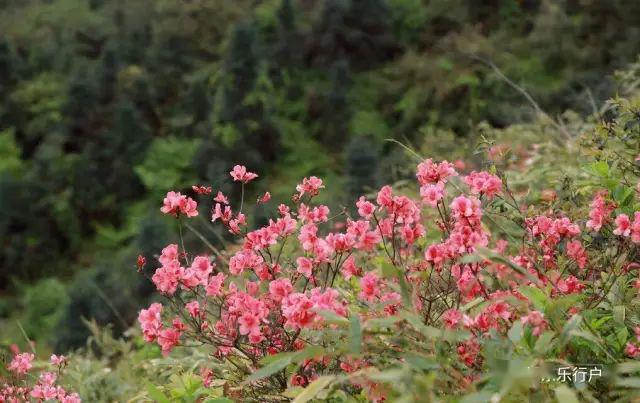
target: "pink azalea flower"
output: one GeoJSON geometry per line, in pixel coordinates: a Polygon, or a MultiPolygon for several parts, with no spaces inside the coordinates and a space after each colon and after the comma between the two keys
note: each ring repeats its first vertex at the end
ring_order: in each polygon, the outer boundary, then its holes
{"type": "Polygon", "coordinates": [[[174,328],[166,328],[161,330],[158,336],[157,341],[161,348],[162,354],[166,357],[174,347],[179,344],[180,332],[174,328]]]}
{"type": "Polygon", "coordinates": [[[628,237],[631,233],[631,222],[629,218],[626,214],[621,214],[616,217],[615,221],[616,227],[613,232],[614,234],[619,236],[628,237]]]}
{"type": "Polygon", "coordinates": [[[432,207],[436,207],[438,203],[443,199],[445,195],[445,191],[444,187],[442,183],[438,183],[434,184],[428,184],[421,186],[420,191],[420,195],[424,203],[432,207]]]}
{"type": "Polygon", "coordinates": [[[490,198],[501,191],[502,185],[502,180],[496,176],[483,171],[479,172],[474,171],[464,178],[464,182],[469,186],[473,194],[483,194],[490,198]]]}
{"type": "Polygon", "coordinates": [[[305,194],[309,194],[310,196],[314,196],[318,194],[320,189],[324,188],[323,181],[315,176],[312,176],[308,178],[304,177],[302,182],[295,187],[298,192],[298,196],[301,197],[305,194]]]}
{"type": "Polygon", "coordinates": [[[258,175],[254,173],[247,171],[247,167],[240,165],[235,165],[232,171],[229,172],[234,181],[239,181],[245,183],[247,183],[252,180],[258,177],[258,175]]]}
{"type": "Polygon", "coordinates": [[[35,358],[34,354],[30,353],[22,353],[14,356],[12,360],[9,364],[7,368],[11,371],[19,375],[27,373],[32,367],[32,362],[35,358]]]}

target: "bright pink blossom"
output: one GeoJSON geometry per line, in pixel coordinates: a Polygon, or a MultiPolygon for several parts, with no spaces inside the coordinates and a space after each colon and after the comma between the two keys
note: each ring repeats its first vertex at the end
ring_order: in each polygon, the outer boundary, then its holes
{"type": "Polygon", "coordinates": [[[359,294],[359,298],[366,301],[371,302],[375,301],[380,295],[380,279],[375,273],[371,272],[367,272],[360,280],[360,286],[361,290],[359,294]]]}
{"type": "Polygon", "coordinates": [[[420,187],[420,195],[423,202],[431,207],[436,207],[439,202],[443,199],[445,195],[445,191],[443,183],[437,183],[435,184],[427,184],[420,187]]]}
{"type": "Polygon", "coordinates": [[[163,308],[160,303],[153,303],[146,309],[142,309],[139,313],[138,318],[145,341],[150,342],[154,341],[158,336],[162,328],[161,313],[163,308]]]}
{"type": "Polygon", "coordinates": [[[544,314],[538,311],[532,311],[527,315],[521,318],[523,324],[529,324],[532,328],[532,332],[533,336],[538,336],[546,330],[548,326],[548,322],[544,318],[544,314]]]}
{"type": "Polygon", "coordinates": [[[628,237],[631,233],[631,222],[629,218],[626,214],[621,214],[616,217],[615,221],[616,227],[613,231],[614,234],[619,236],[628,237]]]}
{"type": "Polygon", "coordinates": [[[166,214],[170,214],[176,216],[181,213],[185,214],[188,217],[193,217],[198,215],[197,207],[197,203],[192,199],[181,194],[182,193],[177,192],[169,191],[163,201],[163,205],[161,211],[166,214]]]}
{"type": "Polygon", "coordinates": [[[194,300],[187,303],[186,303],[185,307],[189,313],[190,316],[194,318],[198,318],[199,317],[201,312],[199,302],[196,300],[194,300]]]}
{"type": "Polygon", "coordinates": [[[226,277],[224,273],[219,273],[210,277],[208,284],[206,287],[206,295],[209,296],[216,297],[222,295],[222,290],[224,282],[226,277]]]}
{"type": "Polygon", "coordinates": [[[7,368],[11,371],[19,375],[27,373],[32,367],[32,362],[35,358],[34,354],[30,353],[22,353],[14,356],[12,360],[9,364],[7,368]]]}
{"type": "Polygon", "coordinates": [[[234,181],[239,181],[245,183],[247,183],[252,180],[258,177],[258,175],[254,173],[247,171],[247,167],[240,165],[235,165],[230,173],[230,174],[234,181]]]}
{"type": "Polygon", "coordinates": [[[179,344],[180,332],[174,328],[166,328],[161,330],[158,336],[157,341],[161,348],[162,354],[166,357],[174,347],[179,344]]]}
{"type": "Polygon", "coordinates": [[[479,172],[474,171],[464,178],[464,182],[469,186],[473,194],[483,194],[490,198],[501,191],[502,185],[502,179],[485,171],[479,172]]]}
{"type": "Polygon", "coordinates": [[[305,177],[302,182],[295,187],[298,192],[298,196],[301,197],[305,194],[309,194],[310,196],[314,196],[318,194],[320,189],[324,188],[323,181],[315,176],[312,176],[308,178],[305,177]]]}
{"type": "Polygon", "coordinates": [[[416,176],[421,185],[441,183],[446,183],[449,177],[458,175],[453,165],[447,161],[443,161],[439,163],[434,163],[431,159],[427,159],[418,165],[416,176]]]}
{"type": "Polygon", "coordinates": [[[593,230],[597,232],[601,230],[602,225],[606,223],[609,219],[611,212],[615,209],[615,205],[605,200],[606,192],[599,192],[594,198],[591,204],[591,209],[589,213],[589,219],[586,224],[586,227],[593,230]]]}
{"type": "Polygon", "coordinates": [[[269,287],[269,293],[275,300],[279,302],[293,291],[293,287],[290,280],[285,278],[286,279],[280,279],[270,282],[269,287]]]}
{"type": "Polygon", "coordinates": [[[309,259],[305,257],[299,257],[296,259],[297,267],[297,272],[303,275],[307,278],[310,278],[312,275],[313,262],[309,259]]]}

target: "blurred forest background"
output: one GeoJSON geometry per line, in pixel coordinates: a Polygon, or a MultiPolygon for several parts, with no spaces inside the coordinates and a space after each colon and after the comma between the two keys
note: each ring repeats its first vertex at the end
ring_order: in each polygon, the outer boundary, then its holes
{"type": "MultiPolygon", "coordinates": [[[[585,116],[614,93],[611,73],[635,60],[640,50],[640,2],[617,0],[33,0],[0,0],[0,344],[25,339],[23,333],[40,344],[60,352],[83,344],[89,332],[81,318],[112,325],[117,333],[127,328],[152,294],[151,284],[135,272],[136,255],[144,254],[153,270],[155,253],[169,241],[175,241],[174,221],[158,212],[164,192],[173,189],[189,193],[191,184],[209,184],[239,198],[229,184],[228,170],[237,162],[262,175],[250,188],[249,200],[268,189],[277,201],[289,198],[298,179],[315,174],[330,184],[323,200],[336,209],[374,187],[412,176],[403,148],[385,139],[395,139],[432,155],[452,159],[472,156],[481,122],[499,128],[535,118],[535,109],[488,63],[495,63],[508,78],[524,88],[551,117],[568,110],[585,116]]],[[[217,246],[224,247],[226,234],[208,229],[205,204],[195,225],[217,246]]],[[[257,207],[251,214],[252,223],[264,222],[266,213],[257,207]]]]}

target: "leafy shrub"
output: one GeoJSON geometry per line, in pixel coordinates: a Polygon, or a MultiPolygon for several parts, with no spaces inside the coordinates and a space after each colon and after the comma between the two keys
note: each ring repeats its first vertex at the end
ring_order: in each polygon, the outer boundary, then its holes
{"type": "MultiPolygon", "coordinates": [[[[584,136],[561,146],[552,139],[546,147],[514,149],[496,142],[503,133],[486,134],[482,143],[484,171],[472,171],[466,164],[420,158],[416,173],[418,187],[411,182],[381,187],[374,199],[358,198],[355,216],[343,211],[331,216],[328,206],[311,204],[324,187],[323,180],[308,176],[296,188],[292,206],[278,205],[278,216],[256,230],[247,229],[242,198],[234,207],[222,193],[217,193],[212,217],[240,239],[240,247],[223,253],[212,247],[210,255],[189,253],[181,243],[165,246],[151,280],[166,300],[141,311],[138,317],[146,342],[157,342],[166,357],[176,346],[207,352],[214,363],[200,367],[203,389],[193,384],[192,395],[202,397],[215,378],[226,382],[225,396],[250,401],[324,398],[421,401],[441,396],[466,395],[464,401],[487,401],[607,399],[627,393],[624,388],[633,388],[640,366],[626,360],[640,357],[639,277],[640,211],[637,157],[640,135],[635,101],[616,100],[608,111],[610,118],[584,136]],[[555,376],[559,367],[570,369],[586,364],[603,366],[600,379],[565,383],[555,376]],[[536,189],[525,177],[551,178],[561,187],[536,189]],[[552,160],[565,158],[566,171],[537,169],[552,160]],[[584,147],[595,152],[592,160],[565,157],[584,147]]],[[[176,216],[179,226],[196,213],[194,199],[170,192],[165,199],[162,212],[176,216]]],[[[243,190],[256,176],[237,165],[230,174],[243,190]]],[[[160,386],[147,389],[152,396],[161,396],[172,389],[160,386]]],[[[562,138],[567,130],[555,123],[553,134],[562,138]]]]}

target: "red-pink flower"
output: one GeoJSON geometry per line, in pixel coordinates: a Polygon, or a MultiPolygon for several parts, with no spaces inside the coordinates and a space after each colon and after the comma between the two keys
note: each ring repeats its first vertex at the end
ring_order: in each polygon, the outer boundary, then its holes
{"type": "Polygon", "coordinates": [[[529,324],[532,328],[532,332],[533,336],[538,336],[546,330],[548,326],[548,322],[544,318],[544,314],[538,311],[532,311],[527,315],[521,318],[523,324],[529,324]]]}
{"type": "Polygon", "coordinates": [[[250,335],[251,343],[256,344],[260,342],[264,337],[261,332],[260,327],[260,320],[256,316],[251,313],[247,312],[238,318],[239,329],[240,335],[250,335]]]}
{"type": "Polygon", "coordinates": [[[625,350],[625,354],[630,357],[633,358],[639,358],[640,356],[640,347],[636,346],[629,342],[626,345],[625,350]]]}
{"type": "Polygon", "coordinates": [[[193,260],[192,264],[191,264],[190,268],[196,275],[202,285],[206,285],[209,275],[213,271],[214,265],[210,262],[209,257],[205,256],[196,256],[193,260]]]}
{"type": "Polygon", "coordinates": [[[477,194],[483,194],[490,198],[501,191],[502,185],[502,179],[485,171],[479,172],[474,171],[464,178],[465,183],[470,187],[472,193],[477,194]]]}
{"type": "Polygon", "coordinates": [[[462,319],[462,313],[455,309],[450,309],[445,311],[442,316],[442,320],[447,328],[452,329],[456,328],[462,319]]]}
{"type": "Polygon", "coordinates": [[[222,288],[226,277],[224,273],[219,273],[214,276],[210,276],[208,284],[206,287],[206,295],[216,297],[222,295],[222,288]]]}
{"type": "Polygon", "coordinates": [[[266,203],[271,199],[271,195],[270,192],[265,192],[262,196],[257,199],[257,203],[259,204],[262,203],[266,203]]]}
{"type": "Polygon", "coordinates": [[[51,354],[50,361],[52,365],[57,366],[62,366],[66,364],[66,357],[62,355],[51,354]]]}
{"type": "Polygon", "coordinates": [[[143,334],[145,341],[150,342],[154,341],[158,336],[162,328],[161,313],[163,308],[160,303],[152,303],[148,309],[142,309],[139,313],[138,318],[143,334]]]}
{"type": "Polygon", "coordinates": [[[229,204],[229,201],[227,197],[220,191],[218,191],[216,197],[215,195],[214,201],[220,203],[227,205],[229,204]]]}
{"type": "Polygon", "coordinates": [[[360,280],[360,286],[361,290],[359,294],[359,299],[367,301],[372,302],[376,300],[380,295],[380,279],[375,273],[371,272],[367,272],[360,280]]]}
{"type": "Polygon", "coordinates": [[[586,252],[583,247],[581,242],[578,240],[574,240],[567,243],[566,247],[567,255],[577,263],[580,269],[585,269],[587,262],[587,256],[586,252]]]}
{"type": "Polygon", "coordinates": [[[438,267],[444,262],[447,257],[446,246],[441,244],[434,244],[429,246],[425,252],[425,260],[429,262],[438,267]]]}
{"type": "Polygon", "coordinates": [[[172,295],[176,290],[180,280],[183,278],[184,272],[184,268],[180,266],[179,261],[175,260],[168,263],[168,264],[157,269],[152,277],[152,280],[158,290],[163,294],[172,295]]]}
{"type": "Polygon", "coordinates": [[[631,233],[631,222],[629,218],[626,214],[621,214],[616,217],[615,221],[616,227],[613,231],[614,234],[619,236],[628,237],[631,233]]]}
{"type": "Polygon", "coordinates": [[[437,183],[435,184],[427,184],[420,187],[420,195],[423,202],[424,203],[432,207],[436,207],[438,203],[443,199],[445,195],[445,191],[443,183],[437,183]]]}
{"type": "Polygon", "coordinates": [[[587,228],[591,229],[597,232],[601,229],[602,225],[608,220],[611,213],[615,208],[613,204],[606,201],[604,197],[607,194],[605,190],[597,194],[594,198],[591,204],[591,209],[589,215],[589,219],[586,224],[587,228]]]}
{"type": "Polygon", "coordinates": [[[324,188],[323,181],[319,178],[315,176],[308,177],[310,178],[305,177],[302,182],[295,187],[298,192],[298,196],[302,197],[305,193],[311,195],[309,196],[314,196],[318,194],[320,189],[324,188]]]}
{"type": "Polygon", "coordinates": [[[304,293],[292,293],[283,299],[281,305],[282,313],[286,320],[285,325],[286,326],[295,330],[311,326],[316,318],[316,313],[312,311],[314,304],[304,293]]]}
{"type": "Polygon", "coordinates": [[[193,184],[192,189],[193,191],[198,194],[202,194],[206,195],[211,194],[212,190],[212,189],[210,186],[194,185],[193,184]]]}
{"type": "Polygon", "coordinates": [[[375,211],[375,205],[372,203],[366,200],[367,199],[363,196],[362,195],[356,203],[356,206],[358,210],[358,214],[362,217],[366,219],[370,219],[375,211]]]}
{"type": "Polygon", "coordinates": [[[197,203],[192,199],[181,194],[182,193],[177,192],[169,191],[163,201],[163,206],[161,207],[161,211],[166,214],[170,214],[176,216],[181,213],[185,214],[188,217],[193,217],[198,215],[197,207],[197,203]]]}
{"type": "Polygon", "coordinates": [[[443,161],[439,163],[434,163],[431,159],[427,159],[418,165],[416,176],[420,184],[423,185],[441,183],[446,183],[449,177],[458,175],[453,165],[447,161],[443,161]]]}
{"type": "Polygon", "coordinates": [[[635,212],[634,215],[634,220],[632,225],[631,226],[631,241],[637,244],[640,244],[640,212],[635,212]]]}
{"type": "Polygon", "coordinates": [[[307,278],[310,278],[312,275],[313,262],[309,259],[305,257],[298,257],[296,260],[297,266],[296,271],[297,269],[297,272],[303,275],[307,278]]]}
{"type": "Polygon", "coordinates": [[[179,344],[180,335],[179,331],[172,327],[161,330],[158,336],[157,341],[161,348],[162,354],[166,357],[174,347],[179,344]]]}
{"type": "Polygon", "coordinates": [[[241,250],[231,257],[229,263],[229,272],[234,275],[239,275],[243,270],[248,269],[257,269],[263,262],[262,256],[256,255],[252,250],[241,250]]]}
{"type": "Polygon", "coordinates": [[[571,275],[566,278],[562,278],[557,281],[556,287],[560,293],[564,294],[569,294],[578,293],[582,291],[585,287],[575,276],[571,275]]]}
{"type": "Polygon", "coordinates": [[[270,282],[269,287],[269,293],[275,300],[279,302],[283,299],[293,291],[293,287],[290,280],[286,278],[282,279],[275,280],[270,282]]]}
{"type": "Polygon", "coordinates": [[[358,277],[362,275],[362,269],[358,268],[355,263],[355,260],[353,256],[349,256],[345,261],[342,266],[341,272],[344,277],[347,281],[354,276],[358,276],[358,277]]]}
{"type": "Polygon", "coordinates": [[[462,195],[457,197],[451,202],[450,207],[454,216],[458,219],[462,219],[465,218],[472,222],[476,222],[482,217],[482,212],[480,206],[481,204],[479,200],[475,198],[468,198],[462,195]]]}
{"type": "Polygon", "coordinates": [[[200,309],[200,305],[198,301],[197,300],[193,300],[193,301],[188,302],[185,306],[191,317],[195,318],[199,317],[201,312],[200,309]]]}
{"type": "Polygon", "coordinates": [[[32,362],[35,358],[34,354],[30,353],[22,353],[14,356],[12,360],[9,364],[7,368],[11,371],[19,375],[27,373],[32,367],[32,362]]]}
{"type": "Polygon", "coordinates": [[[247,183],[252,180],[258,177],[258,175],[254,173],[247,171],[247,167],[240,165],[235,165],[230,173],[230,174],[234,181],[239,181],[245,183],[247,183]]]}

